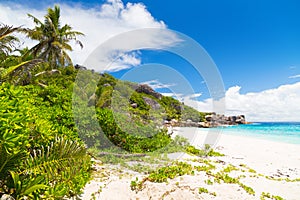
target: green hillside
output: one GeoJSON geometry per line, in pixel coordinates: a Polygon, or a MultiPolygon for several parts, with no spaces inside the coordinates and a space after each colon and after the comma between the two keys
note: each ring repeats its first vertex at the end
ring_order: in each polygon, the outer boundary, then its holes
{"type": "Polygon", "coordinates": [[[154,151],[167,145],[171,140],[167,133],[167,128],[164,126],[166,121],[174,120],[179,124],[180,121],[189,119],[198,122],[204,119],[204,113],[199,112],[194,109],[183,104],[174,98],[161,95],[148,86],[116,79],[107,73],[103,74],[98,74],[85,69],[83,81],[78,85],[81,101],[76,102],[79,104],[84,104],[81,110],[73,110],[75,114],[75,118],[79,127],[79,135],[87,144],[89,148],[96,148],[101,149],[116,146],[126,151],[135,153],[150,152],[154,151]],[[99,125],[103,132],[99,131],[98,125],[86,118],[88,113],[92,112],[94,109],[99,125]],[[88,83],[87,85],[82,84],[91,80],[98,80],[96,89],[90,88],[88,83]]]}

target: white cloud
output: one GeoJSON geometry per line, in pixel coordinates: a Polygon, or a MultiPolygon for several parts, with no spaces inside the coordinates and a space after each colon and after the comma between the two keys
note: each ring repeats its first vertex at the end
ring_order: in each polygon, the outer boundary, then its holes
{"type": "MultiPolygon", "coordinates": [[[[240,91],[241,87],[237,86],[232,87],[227,90],[226,95],[226,115],[232,115],[245,114],[248,121],[300,121],[300,108],[299,104],[300,100],[300,82],[296,82],[298,83],[287,85],[282,85],[277,88],[273,89],[266,90],[261,92],[241,94],[240,91]]],[[[211,98],[207,99],[203,101],[196,101],[188,96],[184,99],[185,104],[191,105],[201,111],[213,111],[212,102],[213,102],[211,98]]]]}
{"type": "Polygon", "coordinates": [[[137,66],[141,64],[141,60],[139,56],[139,53],[133,52],[129,52],[131,53],[127,53],[121,54],[123,53],[117,54],[119,55],[109,56],[107,58],[107,63],[111,62],[108,60],[115,60],[110,64],[109,68],[108,66],[110,72],[113,72],[126,69],[131,68],[131,66],[137,66]],[[117,59],[113,59],[117,57],[117,59]]]}
{"type": "Polygon", "coordinates": [[[167,84],[162,83],[157,80],[151,80],[149,81],[143,82],[140,84],[146,84],[153,88],[154,90],[156,89],[160,89],[169,88],[174,86],[177,85],[173,83],[167,84]]]}
{"type": "MultiPolygon", "coordinates": [[[[164,22],[156,20],[142,3],[127,3],[126,5],[120,0],[108,0],[107,2],[98,7],[90,8],[85,8],[75,5],[61,4],[61,16],[62,24],[68,23],[72,26],[74,30],[80,31],[84,33],[85,37],[78,38],[83,42],[84,46],[82,50],[77,46],[70,54],[75,64],[76,63],[83,64],[86,59],[92,52],[98,46],[109,39],[119,34],[132,30],[143,28],[153,28],[166,29],[164,22]]],[[[166,35],[153,34],[149,34],[137,39],[136,37],[134,41],[124,41],[130,47],[117,49],[108,49],[105,55],[105,62],[115,60],[117,57],[111,58],[110,56],[118,52],[122,57],[116,60],[117,62],[110,67],[110,70],[114,71],[126,68],[140,64],[140,57],[136,54],[133,53],[125,54],[126,50],[132,49],[142,43],[148,44],[152,44],[153,47],[168,46],[172,46],[177,40],[175,36],[169,35],[167,36],[168,40],[166,40],[166,35]]],[[[37,17],[42,20],[46,12],[46,8],[37,10],[33,8],[29,8],[22,5],[17,5],[0,3],[0,18],[3,23],[16,26],[24,25],[26,27],[33,27],[34,25],[31,19],[27,18],[27,12],[37,17]]],[[[98,62],[96,66],[88,66],[100,71],[107,66],[98,66],[102,64],[98,62]]],[[[28,46],[35,44],[27,39],[23,39],[28,46]]]]}
{"type": "Polygon", "coordinates": [[[294,75],[287,78],[293,79],[296,78],[300,78],[300,74],[296,75],[294,75]]]}

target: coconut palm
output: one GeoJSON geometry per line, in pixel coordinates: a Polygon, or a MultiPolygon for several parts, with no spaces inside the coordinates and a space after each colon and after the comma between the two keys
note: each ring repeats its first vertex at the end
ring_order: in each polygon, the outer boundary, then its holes
{"type": "Polygon", "coordinates": [[[3,24],[0,24],[0,58],[2,59],[10,53],[15,50],[15,47],[19,41],[18,38],[12,35],[11,34],[20,30],[20,27],[15,27],[3,24]]]}
{"type": "Polygon", "coordinates": [[[32,47],[30,51],[35,58],[39,58],[44,60],[50,63],[51,68],[56,68],[62,66],[72,65],[71,59],[67,53],[67,51],[71,51],[73,50],[69,42],[74,41],[82,47],[82,43],[78,40],[77,41],[77,36],[83,35],[83,33],[77,31],[73,31],[71,26],[67,25],[61,26],[60,19],[60,10],[59,6],[55,6],[54,9],[48,7],[48,11],[44,18],[44,23],[37,18],[30,14],[27,15],[33,20],[36,25],[33,29],[26,29],[25,32],[29,38],[33,39],[38,41],[38,44],[32,47]]]}
{"type": "Polygon", "coordinates": [[[7,25],[0,24],[0,84],[5,81],[12,81],[16,83],[26,84],[30,78],[31,74],[30,75],[30,70],[38,64],[41,63],[41,60],[35,59],[24,59],[23,55],[19,56],[15,55],[10,55],[13,51],[17,51],[16,47],[19,43],[19,39],[11,34],[22,31],[22,27],[15,27],[7,25]]]}

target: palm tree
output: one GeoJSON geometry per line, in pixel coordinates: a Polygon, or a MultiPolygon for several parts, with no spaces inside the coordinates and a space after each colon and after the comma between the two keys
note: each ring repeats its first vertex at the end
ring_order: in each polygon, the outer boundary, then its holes
{"type": "Polygon", "coordinates": [[[1,24],[0,25],[0,58],[2,59],[10,53],[15,50],[15,47],[16,45],[19,41],[17,37],[10,35],[15,32],[20,31],[20,27],[15,27],[7,25],[1,24]]]}
{"type": "Polygon", "coordinates": [[[72,65],[71,59],[67,53],[67,51],[71,51],[73,50],[69,42],[74,41],[82,47],[83,47],[82,43],[78,40],[77,41],[77,36],[85,35],[82,33],[77,31],[73,31],[71,26],[67,25],[61,26],[60,21],[60,8],[56,5],[53,9],[48,7],[48,12],[44,18],[44,23],[29,13],[28,16],[33,19],[36,26],[32,29],[26,29],[25,32],[29,38],[33,39],[38,41],[38,44],[31,48],[30,52],[32,53],[35,58],[39,58],[44,60],[50,63],[51,68],[56,68],[62,66],[72,65]]]}
{"type": "Polygon", "coordinates": [[[22,50],[15,49],[18,43],[19,43],[19,39],[11,34],[22,31],[22,27],[15,27],[7,25],[0,24],[0,84],[5,81],[13,82],[19,84],[26,84],[30,81],[31,77],[30,71],[37,65],[41,63],[42,59],[31,59],[22,55],[22,50]],[[13,55],[9,54],[15,51],[20,51],[21,56],[13,55]]]}

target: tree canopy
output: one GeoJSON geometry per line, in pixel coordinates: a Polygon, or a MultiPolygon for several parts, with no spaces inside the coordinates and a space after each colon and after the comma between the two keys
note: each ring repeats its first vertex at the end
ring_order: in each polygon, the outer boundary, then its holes
{"type": "Polygon", "coordinates": [[[56,5],[53,9],[49,7],[47,13],[44,17],[44,22],[30,14],[27,15],[32,19],[36,26],[32,29],[25,29],[25,33],[30,39],[38,41],[38,44],[31,48],[29,52],[36,58],[42,59],[50,64],[51,68],[55,68],[67,66],[72,65],[72,61],[67,52],[73,50],[70,42],[74,41],[82,47],[83,47],[82,43],[76,38],[79,36],[83,36],[84,34],[78,31],[73,31],[71,26],[67,24],[61,26],[60,15],[60,7],[56,5]]]}

